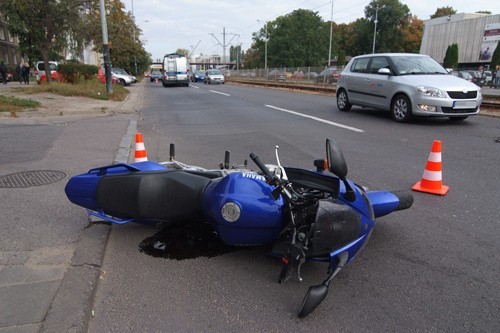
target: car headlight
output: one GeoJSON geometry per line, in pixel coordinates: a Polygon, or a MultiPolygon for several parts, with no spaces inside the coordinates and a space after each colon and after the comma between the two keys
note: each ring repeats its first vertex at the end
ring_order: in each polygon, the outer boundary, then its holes
{"type": "Polygon", "coordinates": [[[446,95],[445,95],[444,91],[441,90],[437,88],[425,86],[417,86],[416,88],[418,92],[426,96],[437,97],[441,98],[445,98],[446,95]]]}

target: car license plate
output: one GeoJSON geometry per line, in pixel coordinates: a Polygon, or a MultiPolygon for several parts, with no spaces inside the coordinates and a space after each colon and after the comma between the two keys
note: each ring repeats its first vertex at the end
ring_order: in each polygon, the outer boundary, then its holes
{"type": "Polygon", "coordinates": [[[454,101],[453,106],[454,109],[463,109],[474,108],[477,106],[476,101],[454,101]]]}

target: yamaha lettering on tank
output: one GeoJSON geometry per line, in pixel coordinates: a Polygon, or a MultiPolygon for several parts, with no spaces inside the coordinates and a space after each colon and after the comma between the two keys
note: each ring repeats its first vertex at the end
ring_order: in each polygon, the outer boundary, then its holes
{"type": "Polygon", "coordinates": [[[282,228],[282,210],[283,202],[281,198],[275,201],[271,196],[274,187],[267,184],[263,176],[253,172],[235,172],[213,182],[206,186],[202,209],[208,213],[211,225],[224,241],[230,245],[239,245],[244,246],[266,244],[274,241],[282,228]],[[238,218],[229,217],[231,211],[238,211],[238,218]]]}

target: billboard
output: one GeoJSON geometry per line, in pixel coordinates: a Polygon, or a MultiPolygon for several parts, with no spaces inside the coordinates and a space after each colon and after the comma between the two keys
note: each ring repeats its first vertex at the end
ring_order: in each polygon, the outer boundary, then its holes
{"type": "Polygon", "coordinates": [[[491,61],[491,58],[500,40],[500,23],[494,23],[490,24],[486,24],[483,39],[479,56],[479,62],[487,62],[491,61]]]}

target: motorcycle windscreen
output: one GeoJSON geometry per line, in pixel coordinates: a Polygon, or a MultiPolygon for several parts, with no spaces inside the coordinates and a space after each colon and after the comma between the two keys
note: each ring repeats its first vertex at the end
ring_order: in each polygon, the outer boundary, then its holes
{"type": "Polygon", "coordinates": [[[332,200],[318,200],[318,207],[316,215],[312,238],[313,238],[313,256],[324,256],[329,255],[329,253],[350,243],[362,236],[362,225],[361,216],[348,206],[332,200]]]}

